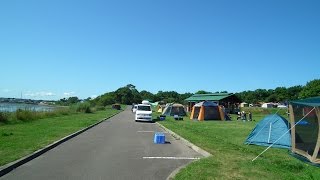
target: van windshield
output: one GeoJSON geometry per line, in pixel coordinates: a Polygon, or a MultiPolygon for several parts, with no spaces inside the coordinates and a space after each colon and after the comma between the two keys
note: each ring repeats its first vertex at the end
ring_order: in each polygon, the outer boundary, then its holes
{"type": "Polygon", "coordinates": [[[151,107],[149,106],[141,106],[143,105],[140,106],[139,104],[138,109],[138,110],[145,111],[151,111],[151,107]]]}

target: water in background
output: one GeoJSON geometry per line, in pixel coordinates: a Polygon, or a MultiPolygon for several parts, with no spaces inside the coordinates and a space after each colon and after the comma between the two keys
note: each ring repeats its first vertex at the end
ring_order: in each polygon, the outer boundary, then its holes
{"type": "Polygon", "coordinates": [[[52,111],[57,107],[52,106],[40,105],[33,104],[15,103],[0,103],[0,112],[14,112],[18,109],[34,111],[52,111]]]}

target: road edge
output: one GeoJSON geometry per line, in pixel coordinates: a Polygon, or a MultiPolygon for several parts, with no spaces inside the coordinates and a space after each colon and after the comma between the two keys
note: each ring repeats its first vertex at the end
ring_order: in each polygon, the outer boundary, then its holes
{"type": "MultiPolygon", "coordinates": [[[[212,156],[210,153],[195,145],[189,141],[172,131],[161,124],[157,122],[156,123],[159,127],[163,129],[167,132],[177,140],[181,140],[183,144],[197,152],[203,156],[203,158],[206,158],[212,156]]],[[[192,162],[194,162],[195,161],[190,161],[190,162],[175,169],[166,179],[169,180],[174,179],[174,178],[180,171],[180,170],[184,168],[192,162]]]]}
{"type": "Polygon", "coordinates": [[[91,125],[62,138],[62,139],[56,141],[48,145],[43,148],[36,151],[15,161],[9,163],[2,166],[0,166],[0,177],[1,177],[6,174],[18,167],[32,160],[50,150],[67,141],[90,129],[107,120],[117,115],[122,112],[124,111],[122,110],[120,110],[120,111],[99,121],[94,124],[91,125]]]}
{"type": "Polygon", "coordinates": [[[206,157],[212,156],[212,154],[210,154],[210,153],[195,145],[189,141],[172,131],[164,126],[157,122],[155,123],[157,124],[163,129],[173,136],[176,140],[181,140],[185,145],[194,150],[203,156],[206,157]]]}

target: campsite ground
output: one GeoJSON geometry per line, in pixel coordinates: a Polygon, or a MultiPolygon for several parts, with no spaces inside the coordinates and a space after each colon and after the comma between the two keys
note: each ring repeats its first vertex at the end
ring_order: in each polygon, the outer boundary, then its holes
{"type": "MultiPolygon", "coordinates": [[[[278,111],[275,109],[270,110],[258,109],[249,109],[253,112],[255,121],[249,122],[236,121],[236,115],[232,115],[232,121],[207,121],[203,122],[193,121],[187,117],[182,121],[176,121],[171,117],[167,117],[165,121],[160,121],[161,124],[170,129],[191,142],[212,154],[212,156],[192,163],[182,170],[176,175],[175,179],[320,179],[320,173],[319,168],[303,162],[291,156],[287,149],[279,149],[271,148],[254,162],[251,161],[267,147],[260,146],[245,145],[244,142],[248,135],[258,122],[268,113],[278,111]]],[[[277,113],[285,115],[285,109],[277,113]]]]}

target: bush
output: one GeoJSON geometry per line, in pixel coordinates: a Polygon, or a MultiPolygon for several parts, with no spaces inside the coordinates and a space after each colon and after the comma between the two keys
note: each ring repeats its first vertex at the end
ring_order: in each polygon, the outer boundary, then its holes
{"type": "Polygon", "coordinates": [[[57,115],[68,115],[72,113],[72,110],[69,108],[61,108],[54,111],[57,115]]]}
{"type": "Polygon", "coordinates": [[[38,119],[36,112],[27,110],[18,109],[15,114],[16,114],[16,119],[19,120],[24,121],[28,121],[38,119]]]}
{"type": "Polygon", "coordinates": [[[9,120],[9,114],[4,112],[0,112],[0,122],[5,123],[7,123],[9,120]]]}
{"type": "Polygon", "coordinates": [[[46,118],[61,116],[68,115],[72,114],[76,112],[76,109],[68,108],[62,107],[64,108],[58,108],[52,111],[35,111],[28,109],[22,110],[24,109],[19,109],[15,112],[0,112],[0,123],[8,123],[18,121],[16,120],[25,122],[35,120],[46,118]]]}
{"type": "Polygon", "coordinates": [[[107,109],[103,106],[97,106],[95,107],[97,111],[100,111],[105,110],[107,109]]]}
{"type": "Polygon", "coordinates": [[[91,113],[92,113],[92,111],[90,107],[90,103],[86,102],[82,103],[79,103],[76,108],[77,113],[78,112],[91,113]]]}

